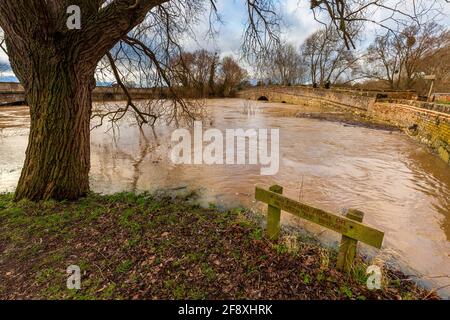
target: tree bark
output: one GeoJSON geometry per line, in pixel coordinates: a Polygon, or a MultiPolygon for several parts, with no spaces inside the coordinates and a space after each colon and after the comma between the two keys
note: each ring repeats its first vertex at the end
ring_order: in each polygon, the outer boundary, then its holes
{"type": "Polygon", "coordinates": [[[134,27],[142,22],[150,10],[169,0],[113,0],[104,6],[104,1],[78,0],[71,2],[67,0],[0,0],[0,27],[4,32],[12,69],[24,87],[30,109],[31,123],[29,141],[22,173],[16,190],[15,199],[46,200],[78,199],[89,191],[91,98],[95,83],[94,74],[96,66],[103,56],[134,27]],[[82,30],[69,30],[66,25],[67,15],[66,11],[69,4],[77,4],[82,10],[82,30]]]}
{"type": "Polygon", "coordinates": [[[79,63],[70,61],[70,53],[60,53],[55,57],[54,51],[46,62],[42,62],[42,56],[31,64],[33,80],[25,85],[27,99],[30,109],[31,123],[29,141],[26,153],[26,157],[21,175],[16,191],[15,198],[19,200],[24,198],[32,200],[63,199],[76,199],[86,194],[89,190],[90,148],[90,131],[91,97],[95,83],[93,71],[89,72],[82,68],[78,70],[79,63]]]}

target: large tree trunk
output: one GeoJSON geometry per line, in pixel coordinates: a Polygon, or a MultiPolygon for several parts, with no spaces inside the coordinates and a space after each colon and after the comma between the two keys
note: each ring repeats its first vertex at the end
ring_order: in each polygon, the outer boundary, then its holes
{"type": "Polygon", "coordinates": [[[80,7],[82,14],[82,30],[69,30],[66,24],[68,0],[0,0],[0,27],[4,32],[7,49],[13,71],[24,86],[31,115],[31,124],[29,142],[22,172],[16,192],[16,200],[27,198],[32,200],[61,199],[76,199],[89,192],[91,95],[95,85],[94,72],[99,61],[121,39],[143,20],[151,9],[170,0],[136,0],[104,1],[80,0],[72,2],[80,7]]]}
{"type": "Polygon", "coordinates": [[[26,153],[26,158],[16,192],[16,201],[25,198],[30,200],[63,199],[76,199],[86,194],[89,190],[90,148],[90,127],[91,99],[92,91],[95,85],[93,73],[77,68],[77,64],[68,60],[66,55],[62,53],[60,57],[53,57],[48,61],[39,60],[32,64],[33,81],[25,85],[27,100],[30,107],[31,124],[29,141],[26,153]]]}

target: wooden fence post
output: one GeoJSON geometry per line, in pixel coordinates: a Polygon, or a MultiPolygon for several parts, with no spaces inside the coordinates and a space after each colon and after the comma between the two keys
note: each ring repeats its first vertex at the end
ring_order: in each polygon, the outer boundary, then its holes
{"type": "MultiPolygon", "coordinates": [[[[352,269],[354,259],[356,255],[357,243],[358,241],[343,235],[341,241],[337,261],[337,269],[342,270],[347,273],[350,273],[352,269]]],[[[347,218],[360,222],[363,222],[364,213],[360,211],[352,209],[349,209],[346,215],[347,218]]]]}
{"type": "MultiPolygon", "coordinates": [[[[270,240],[274,240],[274,241],[278,240],[280,232],[280,221],[281,209],[278,208],[270,205],[268,205],[267,228],[267,235],[270,240]]],[[[269,190],[275,193],[282,194],[283,192],[283,187],[282,187],[278,185],[274,185],[269,188],[269,190]]]]}

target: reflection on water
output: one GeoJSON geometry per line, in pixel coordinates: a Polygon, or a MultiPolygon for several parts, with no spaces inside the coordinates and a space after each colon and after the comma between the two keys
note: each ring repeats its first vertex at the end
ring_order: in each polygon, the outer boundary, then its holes
{"type": "MultiPolygon", "coordinates": [[[[125,121],[115,130],[100,128],[93,131],[91,141],[92,149],[91,186],[94,191],[108,193],[126,190],[141,191],[162,188],[202,188],[204,203],[213,202],[230,206],[241,204],[253,207],[254,186],[258,184],[269,185],[276,183],[284,186],[286,195],[324,209],[339,212],[344,208],[356,208],[365,212],[365,222],[386,232],[383,254],[394,255],[401,265],[408,265],[429,280],[426,284],[438,287],[450,284],[450,239],[450,171],[447,165],[415,142],[400,133],[344,125],[339,123],[291,117],[299,110],[303,112],[318,111],[311,108],[281,104],[253,102],[250,106],[242,100],[210,100],[207,105],[213,119],[212,124],[217,129],[247,128],[279,128],[281,160],[279,173],[274,177],[261,176],[259,166],[173,165],[169,159],[169,142],[172,129],[160,124],[153,130],[149,128],[140,129],[125,121]]],[[[12,191],[19,177],[27,141],[27,122],[23,120],[26,108],[0,109],[1,136],[0,141],[0,191],[12,191]]],[[[306,228],[321,233],[324,239],[338,240],[337,236],[332,232],[306,224],[306,228]]],[[[305,225],[297,220],[284,216],[283,222],[305,225]]],[[[450,291],[448,287],[439,292],[446,298],[450,291]]]]}

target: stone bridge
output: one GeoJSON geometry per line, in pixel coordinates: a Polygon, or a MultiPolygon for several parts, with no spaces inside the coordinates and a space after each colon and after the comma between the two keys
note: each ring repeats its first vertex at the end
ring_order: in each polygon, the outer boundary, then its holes
{"type": "Polygon", "coordinates": [[[305,86],[292,86],[288,87],[278,86],[263,86],[256,87],[239,92],[239,97],[256,100],[265,100],[277,102],[282,102],[294,104],[300,103],[303,104],[309,100],[309,104],[320,103],[327,103],[343,107],[347,107],[364,110],[368,110],[375,102],[381,99],[394,99],[417,100],[417,94],[413,91],[370,91],[339,89],[329,89],[313,88],[305,86]]]}
{"type": "Polygon", "coordinates": [[[262,86],[248,89],[239,92],[238,97],[246,99],[288,103],[302,105],[313,105],[325,107],[330,106],[339,108],[345,111],[361,115],[366,118],[390,124],[400,128],[410,136],[425,144],[437,153],[441,159],[450,165],[450,105],[417,101],[418,97],[414,91],[370,91],[339,89],[323,89],[300,86],[285,87],[279,86],[262,86]]]}
{"type": "MultiPolygon", "coordinates": [[[[22,104],[25,100],[24,88],[20,84],[16,83],[0,83],[0,105],[7,103],[15,103],[22,104]]],[[[98,87],[94,89],[93,98],[94,101],[115,101],[126,100],[126,96],[122,92],[121,88],[117,87],[98,87]]],[[[134,99],[151,99],[154,97],[152,89],[142,88],[130,88],[129,91],[134,99]]]]}

